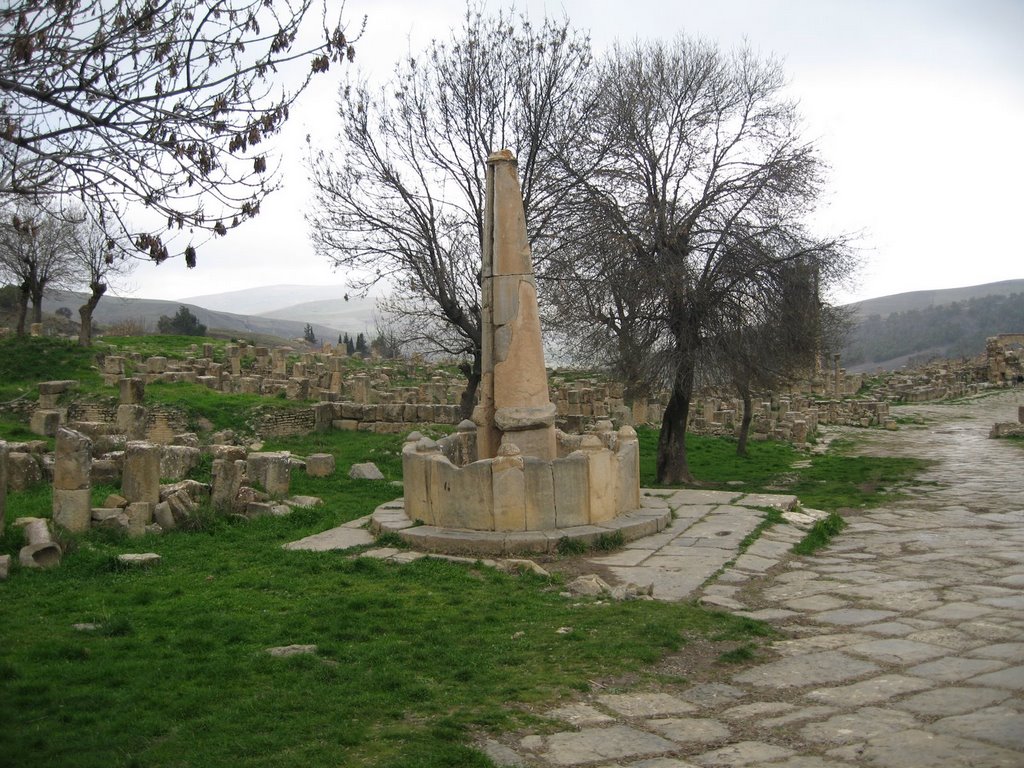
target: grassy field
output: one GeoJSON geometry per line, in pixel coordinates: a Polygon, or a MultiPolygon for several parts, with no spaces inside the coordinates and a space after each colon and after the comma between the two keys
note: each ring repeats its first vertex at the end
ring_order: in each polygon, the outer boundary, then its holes
{"type": "MultiPolygon", "coordinates": [[[[190,528],[130,542],[104,530],[62,539],[67,551],[61,568],[45,572],[24,571],[16,563],[22,535],[9,522],[20,515],[49,516],[50,488],[8,494],[8,528],[0,540],[0,552],[15,556],[11,576],[0,588],[0,766],[98,766],[490,766],[486,757],[470,747],[474,734],[538,724],[534,711],[591,686],[591,681],[642,670],[686,643],[707,638],[729,643],[722,661],[745,661],[768,630],[759,623],[691,605],[561,598],[559,579],[508,575],[489,568],[429,560],[398,566],[339,553],[286,552],[280,545],[362,516],[399,494],[401,437],[339,431],[265,443],[265,450],[333,453],[339,469],[331,479],[293,473],[291,492],[321,497],[323,506],[244,523],[203,512],[190,528]],[[149,571],[127,570],[117,563],[118,553],[156,551],[164,561],[149,571]],[[347,479],[350,464],[373,460],[387,477],[382,482],[347,479]],[[317,654],[274,659],[265,649],[292,644],[316,644],[317,654]]],[[[748,459],[737,458],[732,440],[689,437],[691,469],[708,486],[795,492],[807,505],[829,510],[868,505],[891,498],[921,464],[911,460],[855,458],[831,453],[811,458],[782,443],[752,443],[748,459]]],[[[146,392],[153,401],[175,403],[217,427],[235,426],[266,399],[219,395],[208,390],[152,385],[146,392]]],[[[0,348],[0,382],[30,382],[36,369],[25,347],[0,348]]],[[[45,379],[95,376],[89,358],[55,347],[45,379]]],[[[656,431],[641,429],[642,482],[652,484],[656,431]]],[[[0,421],[0,439],[22,439],[18,421],[0,421]]],[[[97,505],[113,488],[94,488],[97,505]]],[[[826,541],[838,516],[821,531],[826,541]]],[[[207,463],[196,478],[209,479],[207,463]]]]}

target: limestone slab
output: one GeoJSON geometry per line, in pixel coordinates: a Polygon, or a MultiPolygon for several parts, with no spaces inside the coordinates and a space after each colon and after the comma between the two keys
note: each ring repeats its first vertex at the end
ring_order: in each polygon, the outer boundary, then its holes
{"type": "Polygon", "coordinates": [[[871,738],[882,735],[911,729],[918,725],[916,720],[910,713],[875,707],[864,707],[852,713],[838,714],[822,722],[809,724],[803,727],[800,732],[801,737],[812,742],[844,744],[871,738]]]}
{"type": "Polygon", "coordinates": [[[797,709],[778,716],[760,721],[759,726],[766,728],[787,728],[796,723],[821,720],[832,715],[838,710],[834,707],[825,705],[816,705],[797,709]]]}
{"type": "Polygon", "coordinates": [[[919,729],[911,729],[875,736],[858,752],[858,759],[861,764],[875,768],[909,768],[914,765],[923,768],[963,768],[970,766],[989,768],[1019,768],[1021,761],[1019,752],[973,740],[945,734],[938,734],[919,729]]]}
{"type": "Polygon", "coordinates": [[[847,646],[845,650],[883,663],[906,664],[919,663],[946,654],[948,649],[930,644],[917,642],[900,638],[886,638],[847,646]]]}
{"type": "Polygon", "coordinates": [[[810,619],[815,622],[845,626],[851,626],[876,622],[895,617],[897,613],[893,611],[851,608],[842,608],[811,615],[810,619]]]}
{"type": "Polygon", "coordinates": [[[837,706],[862,706],[887,701],[897,696],[920,691],[932,687],[933,684],[923,679],[901,675],[881,675],[857,683],[814,690],[806,694],[807,698],[824,703],[837,706]]]}
{"type": "Polygon", "coordinates": [[[298,540],[284,544],[283,548],[287,550],[315,551],[319,552],[337,550],[342,550],[358,546],[365,546],[373,543],[374,537],[365,529],[340,526],[320,533],[311,535],[298,540]]]}
{"type": "Polygon", "coordinates": [[[996,744],[1000,746],[1019,751],[1024,758],[1024,714],[1008,707],[994,706],[982,710],[944,718],[932,724],[929,729],[939,733],[951,733],[965,737],[996,744]]]}
{"type": "Polygon", "coordinates": [[[596,699],[604,706],[626,717],[651,717],[668,715],[685,714],[695,711],[696,707],[692,704],[669,694],[656,692],[652,693],[642,693],[608,694],[600,696],[596,699]]]}
{"type": "Polygon", "coordinates": [[[965,680],[971,677],[1004,668],[1005,663],[997,660],[989,659],[975,659],[950,656],[915,666],[905,671],[910,674],[941,682],[951,682],[965,680]]]}
{"type": "Polygon", "coordinates": [[[971,678],[968,682],[979,685],[1010,689],[1018,691],[1024,691],[1024,666],[1018,666],[1009,668],[971,678]]]}
{"type": "Polygon", "coordinates": [[[573,703],[547,712],[545,716],[567,722],[577,727],[601,725],[613,722],[613,718],[584,703],[573,703]]]}
{"type": "Polygon", "coordinates": [[[878,671],[879,667],[873,663],[851,657],[837,651],[824,651],[785,658],[749,669],[734,676],[733,681],[762,687],[779,688],[800,687],[819,684],[843,682],[878,671]]]}
{"type": "Polygon", "coordinates": [[[680,718],[650,719],[646,721],[646,727],[659,733],[681,744],[692,743],[711,743],[718,742],[728,739],[731,735],[728,727],[718,720],[707,718],[684,717],[680,718]]]}
{"type": "Polygon", "coordinates": [[[1005,660],[1011,662],[1015,662],[1024,661],[1024,643],[1018,642],[1011,643],[1000,643],[987,645],[971,650],[967,655],[974,657],[1005,660]]]}
{"type": "Polygon", "coordinates": [[[768,762],[790,757],[795,754],[794,750],[764,742],[756,741],[742,741],[696,756],[692,758],[694,763],[711,768],[730,768],[734,766],[761,766],[768,762]]]}
{"type": "Polygon", "coordinates": [[[677,745],[665,738],[624,725],[617,725],[606,728],[585,728],[578,731],[556,733],[547,737],[544,757],[554,765],[569,766],[590,763],[601,760],[610,760],[668,753],[677,749],[677,745]]]}
{"type": "Polygon", "coordinates": [[[1011,695],[1009,691],[980,687],[944,687],[922,692],[895,704],[896,707],[916,714],[927,716],[948,716],[968,713],[1003,701],[1011,695]]]}

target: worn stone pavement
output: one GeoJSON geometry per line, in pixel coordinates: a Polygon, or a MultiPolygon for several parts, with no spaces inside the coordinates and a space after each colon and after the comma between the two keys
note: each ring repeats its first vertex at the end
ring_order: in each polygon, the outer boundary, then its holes
{"type": "Polygon", "coordinates": [[[898,415],[919,414],[929,421],[894,432],[856,430],[863,454],[920,456],[936,461],[911,491],[911,499],[849,516],[849,527],[817,556],[795,557],[786,551],[801,534],[794,525],[774,526],[737,560],[735,546],[757,520],[739,499],[714,496],[649,500],[679,507],[674,525],[656,536],[634,542],[614,555],[594,558],[624,581],[655,582],[655,597],[674,600],[692,598],[771,621],[782,633],[762,661],[737,672],[721,666],[714,682],[661,683],[657,689],[597,690],[548,713],[554,728],[531,734],[509,734],[482,744],[498,765],[663,768],[758,766],[786,768],[1024,766],[1024,446],[986,438],[993,422],[1012,420],[1024,396],[1019,390],[956,405],[923,405],[898,408],[898,415]],[[725,565],[718,579],[704,582],[725,565]]]}

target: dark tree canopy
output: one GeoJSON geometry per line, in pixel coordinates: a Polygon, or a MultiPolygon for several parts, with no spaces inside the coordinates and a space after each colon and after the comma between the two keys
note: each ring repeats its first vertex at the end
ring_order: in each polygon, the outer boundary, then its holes
{"type": "Polygon", "coordinates": [[[175,317],[161,316],[158,321],[158,332],[162,334],[194,336],[206,336],[207,327],[199,322],[198,318],[184,305],[180,305],[175,317]]]}
{"type": "Polygon", "coordinates": [[[195,241],[204,233],[225,234],[228,229],[256,215],[274,183],[263,141],[278,131],[313,74],[354,55],[339,21],[329,29],[324,15],[320,40],[306,47],[298,46],[299,29],[314,0],[254,0],[207,2],[196,0],[96,0],[92,2],[19,0],[0,8],[0,198],[31,199],[58,216],[68,205],[86,205],[107,230],[127,229],[122,217],[128,207],[150,210],[153,219],[131,235],[134,246],[158,262],[169,257],[169,232],[185,231],[183,252],[190,267],[195,263],[195,241]],[[273,79],[292,66],[301,69],[292,87],[278,87],[273,79]]]}

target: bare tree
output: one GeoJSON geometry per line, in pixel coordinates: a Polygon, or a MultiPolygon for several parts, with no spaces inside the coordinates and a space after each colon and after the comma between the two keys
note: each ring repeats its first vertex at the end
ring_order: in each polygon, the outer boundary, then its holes
{"type": "Polygon", "coordinates": [[[758,57],[746,48],[728,56],[709,44],[679,36],[676,40],[614,48],[599,68],[597,108],[591,121],[591,154],[598,164],[577,175],[593,213],[587,220],[597,236],[614,245],[622,259],[632,261],[627,284],[605,279],[606,299],[596,306],[616,309],[616,327],[631,333],[642,332],[634,349],[651,349],[659,364],[648,367],[671,392],[659,433],[657,481],[670,484],[693,481],[686,457],[685,434],[697,372],[729,299],[772,269],[777,254],[771,250],[728,247],[742,232],[794,225],[808,211],[819,189],[822,166],[812,146],[800,137],[797,110],[783,95],[784,79],[779,63],[758,57]],[[630,331],[627,316],[637,330],[630,331]]]}
{"type": "Polygon", "coordinates": [[[122,217],[127,205],[154,212],[155,222],[131,238],[134,246],[159,262],[170,255],[165,238],[171,231],[186,231],[186,263],[194,267],[196,233],[219,234],[256,215],[274,184],[262,142],[279,130],[296,98],[313,75],[355,53],[339,21],[328,29],[325,9],[320,40],[309,47],[296,47],[301,24],[314,0],[256,0],[204,2],[197,0],[111,0],[52,2],[21,0],[4,4],[0,16],[0,197],[44,201],[52,215],[60,217],[68,204],[86,205],[109,235],[116,226],[128,232],[122,217]],[[277,88],[272,81],[281,69],[302,61],[308,62],[293,89],[277,88]]]}
{"type": "Polygon", "coordinates": [[[136,262],[128,258],[123,247],[119,247],[116,241],[109,236],[90,218],[83,213],[71,232],[70,255],[76,265],[82,281],[88,284],[89,294],[85,303],[78,310],[80,318],[79,345],[87,347],[92,344],[93,316],[96,308],[112,282],[128,274],[134,269],[136,262]]]}
{"type": "Polygon", "coordinates": [[[418,321],[421,340],[470,360],[461,412],[470,416],[481,373],[479,258],[483,236],[486,158],[494,151],[510,147],[518,157],[528,227],[536,258],[543,258],[545,237],[555,229],[568,182],[553,159],[556,147],[580,131],[579,104],[590,62],[589,41],[564,23],[546,21],[539,27],[505,13],[487,18],[478,10],[467,10],[464,25],[446,41],[434,40],[422,56],[409,57],[397,65],[393,80],[376,94],[362,85],[340,103],[341,128],[337,153],[314,152],[309,162],[317,193],[316,205],[308,217],[317,249],[366,287],[382,279],[395,284],[398,295],[391,308],[418,321]]]}
{"type": "Polygon", "coordinates": [[[726,248],[752,250],[763,266],[755,272],[725,300],[716,318],[718,328],[711,335],[710,348],[711,364],[735,389],[744,404],[737,446],[737,454],[745,457],[752,418],[752,394],[755,389],[772,389],[812,375],[826,342],[833,343],[830,319],[834,313],[822,300],[823,289],[843,278],[854,264],[852,253],[844,239],[813,241],[795,227],[763,232],[738,231],[726,248]]]}
{"type": "Polygon", "coordinates": [[[45,290],[55,287],[71,288],[81,279],[78,265],[70,256],[74,226],[71,221],[54,218],[41,209],[23,205],[6,212],[0,224],[0,270],[8,282],[19,287],[19,309],[17,335],[25,335],[29,303],[32,307],[31,322],[42,323],[42,307],[45,290]]]}

